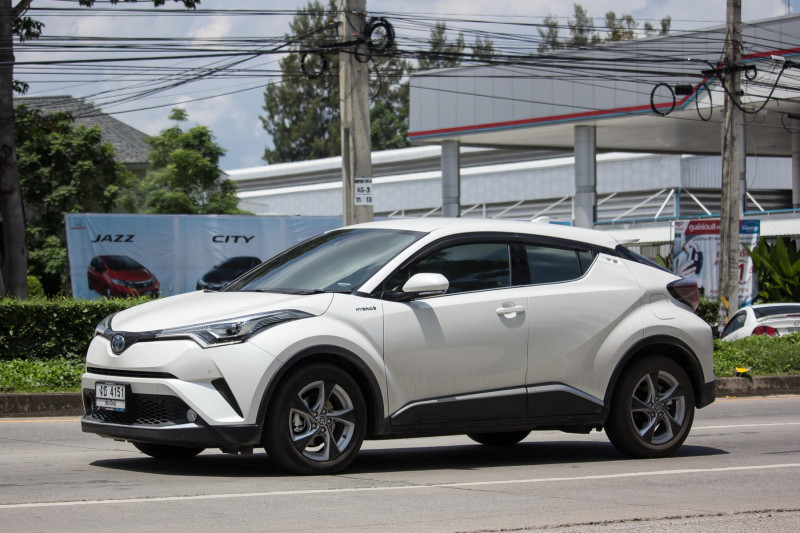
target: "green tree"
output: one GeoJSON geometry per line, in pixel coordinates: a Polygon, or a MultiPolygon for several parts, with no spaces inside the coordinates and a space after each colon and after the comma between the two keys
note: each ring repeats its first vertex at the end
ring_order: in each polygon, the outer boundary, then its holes
{"type": "Polygon", "coordinates": [[[624,15],[618,19],[614,11],[608,11],[605,16],[607,34],[606,41],[616,42],[615,41],[631,40],[635,38],[638,24],[631,15],[624,15]]]}
{"type": "MultiPolygon", "coordinates": [[[[567,22],[571,36],[564,42],[559,37],[559,21],[557,17],[551,15],[544,19],[543,26],[538,29],[541,39],[538,48],[539,53],[566,48],[581,48],[595,46],[603,42],[609,42],[636,39],[638,24],[631,15],[624,15],[618,18],[614,11],[608,11],[605,15],[605,25],[607,31],[604,38],[598,34],[591,18],[581,4],[573,3],[573,18],[567,22]]],[[[660,20],[661,30],[657,31],[653,25],[648,22],[644,24],[644,31],[647,36],[668,34],[671,26],[671,16],[666,16],[660,20]]]]}
{"type": "Polygon", "coordinates": [[[28,272],[40,279],[47,295],[69,294],[64,214],[79,212],[109,212],[116,206],[122,189],[126,187],[132,177],[122,164],[115,161],[115,153],[111,144],[102,142],[100,128],[74,125],[72,117],[64,112],[47,115],[24,106],[17,107],[15,128],[18,164],[25,215],[27,248],[29,252],[28,272]]]}
{"type": "Polygon", "coordinates": [[[177,214],[244,214],[238,207],[238,199],[235,186],[219,168],[219,161],[226,151],[215,142],[212,132],[205,126],[197,126],[185,131],[179,125],[189,118],[183,109],[173,109],[168,117],[176,123],[172,127],[162,130],[159,135],[145,139],[151,147],[150,160],[152,169],[144,186],[145,194],[144,211],[148,213],[177,214]]]}
{"type": "MultiPolygon", "coordinates": [[[[2,217],[2,238],[3,245],[0,268],[0,295],[8,295],[25,299],[27,292],[27,266],[28,260],[25,231],[25,219],[18,167],[14,129],[14,111],[13,96],[15,89],[25,91],[25,84],[15,83],[13,75],[14,63],[13,42],[15,36],[21,40],[38,37],[44,25],[25,15],[34,0],[21,0],[12,8],[12,0],[0,0],[0,217],[2,217]]],[[[186,8],[193,8],[199,4],[200,0],[174,0],[183,3],[186,8]]],[[[94,4],[94,0],[79,0],[80,5],[90,7],[94,4]]],[[[167,0],[152,0],[156,7],[163,5],[167,0]]],[[[111,4],[116,4],[119,0],[110,0],[111,4]]]]}
{"type": "Polygon", "coordinates": [[[666,16],[660,20],[661,29],[657,30],[650,22],[645,22],[644,27],[645,33],[648,37],[653,36],[657,34],[662,36],[668,34],[671,27],[671,16],[666,16]]]}
{"type": "Polygon", "coordinates": [[[429,49],[421,55],[418,61],[418,70],[428,70],[455,67],[461,64],[465,47],[465,42],[463,33],[459,33],[454,43],[448,40],[446,23],[438,20],[432,29],[428,41],[429,49]]]}
{"type": "Polygon", "coordinates": [[[474,61],[484,61],[491,60],[496,54],[493,41],[487,37],[483,38],[479,35],[477,35],[471,49],[472,53],[470,58],[474,61]]]}
{"type": "Polygon", "coordinates": [[[597,45],[601,40],[600,36],[596,33],[592,20],[584,8],[578,3],[573,3],[574,13],[574,19],[568,21],[568,26],[570,30],[570,38],[567,42],[567,48],[582,48],[597,45]]]}
{"type": "MultiPolygon", "coordinates": [[[[285,38],[293,43],[290,48],[294,53],[287,54],[280,62],[282,74],[281,83],[269,85],[265,92],[263,109],[266,115],[261,117],[262,125],[272,139],[273,147],[265,149],[264,160],[270,163],[297,161],[334,156],[341,152],[341,139],[339,115],[339,96],[338,53],[326,54],[324,60],[330,62],[329,69],[318,76],[306,75],[303,71],[301,50],[311,51],[322,49],[338,41],[336,4],[330,0],[326,8],[318,1],[309,2],[306,8],[301,8],[290,24],[290,33],[285,38]]],[[[313,72],[322,60],[314,51],[305,55],[305,72],[313,72]]]]}
{"type": "Polygon", "coordinates": [[[543,53],[549,50],[556,50],[564,48],[564,44],[559,37],[559,22],[558,18],[552,15],[548,15],[543,21],[543,26],[538,28],[537,27],[541,40],[538,45],[538,52],[543,53]]]}

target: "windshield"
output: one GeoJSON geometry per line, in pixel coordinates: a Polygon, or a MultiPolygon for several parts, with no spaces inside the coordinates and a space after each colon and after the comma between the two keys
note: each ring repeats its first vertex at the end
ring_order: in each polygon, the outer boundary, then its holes
{"type": "Polygon", "coordinates": [[[307,293],[323,291],[351,291],[360,286],[391,259],[421,237],[422,233],[398,230],[355,228],[331,231],[308,240],[274,257],[224,289],[226,291],[262,291],[300,293],[307,293]]]}
{"type": "Polygon", "coordinates": [[[788,304],[786,305],[778,305],[766,307],[753,307],[753,311],[757,319],[759,319],[767,316],[784,315],[795,315],[800,314],[800,305],[796,304],[788,304]]]}
{"type": "Polygon", "coordinates": [[[247,270],[261,261],[254,257],[233,257],[225,260],[214,268],[226,269],[247,270]]]}
{"type": "Polygon", "coordinates": [[[127,256],[116,255],[114,256],[104,256],[104,260],[109,269],[114,271],[137,270],[142,270],[145,268],[136,261],[127,256]]]}

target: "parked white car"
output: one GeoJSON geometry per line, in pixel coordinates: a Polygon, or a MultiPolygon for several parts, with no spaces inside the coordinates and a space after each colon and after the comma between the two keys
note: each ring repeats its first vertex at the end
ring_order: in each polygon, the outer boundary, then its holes
{"type": "Polygon", "coordinates": [[[724,341],[731,341],[753,335],[779,336],[800,331],[800,303],[776,303],[772,304],[758,304],[743,308],[733,315],[723,330],[719,338],[724,341]]]}
{"type": "Polygon", "coordinates": [[[263,263],[218,292],[195,292],[146,303],[105,318],[90,345],[82,384],[85,407],[82,429],[102,436],[129,441],[146,454],[160,458],[189,458],[208,447],[241,454],[262,446],[277,466],[301,474],[326,474],[343,470],[356,456],[364,438],[466,434],[481,444],[510,445],[521,441],[531,430],[556,428],[576,433],[604,429],[615,447],[634,457],[660,457],[673,453],[687,438],[695,410],[714,401],[712,329],[692,312],[699,298],[695,281],[680,278],[621,246],[604,232],[537,223],[436,218],[381,221],[330,231],[300,244],[263,263]]]}

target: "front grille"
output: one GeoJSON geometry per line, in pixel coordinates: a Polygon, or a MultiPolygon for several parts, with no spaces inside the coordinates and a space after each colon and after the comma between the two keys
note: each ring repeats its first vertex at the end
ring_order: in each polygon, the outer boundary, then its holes
{"type": "Polygon", "coordinates": [[[147,288],[153,285],[153,279],[149,279],[149,280],[134,282],[129,283],[133,288],[138,289],[142,289],[147,288]]]}
{"type": "Polygon", "coordinates": [[[177,379],[176,375],[164,372],[140,371],[135,370],[115,369],[102,368],[98,367],[87,366],[86,371],[93,374],[118,377],[154,378],[169,379],[177,379]]]}
{"type": "Polygon", "coordinates": [[[186,413],[189,408],[180,398],[173,396],[138,394],[133,394],[129,392],[126,398],[126,410],[121,412],[98,409],[95,405],[95,391],[90,389],[84,389],[84,404],[86,408],[86,416],[91,420],[103,423],[126,425],[144,425],[152,427],[176,425],[188,423],[186,413]]]}

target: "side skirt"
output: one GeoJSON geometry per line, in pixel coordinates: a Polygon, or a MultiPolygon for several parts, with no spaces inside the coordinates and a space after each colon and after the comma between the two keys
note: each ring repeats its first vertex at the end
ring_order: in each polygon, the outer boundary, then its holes
{"type": "Polygon", "coordinates": [[[408,404],[383,421],[373,438],[386,438],[400,436],[432,436],[472,432],[505,431],[524,429],[561,429],[584,432],[603,425],[607,415],[602,401],[565,384],[553,383],[472,394],[430,399],[408,404]]]}

